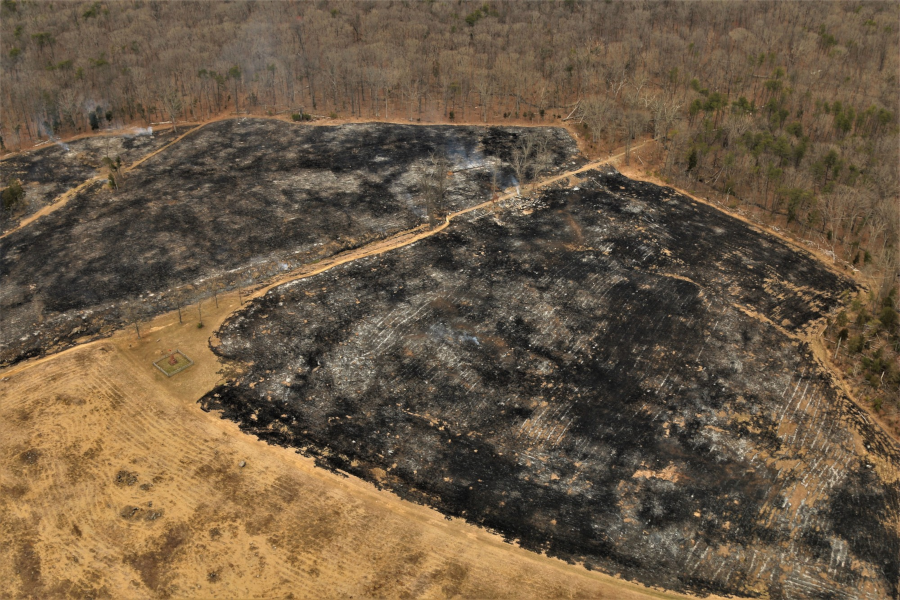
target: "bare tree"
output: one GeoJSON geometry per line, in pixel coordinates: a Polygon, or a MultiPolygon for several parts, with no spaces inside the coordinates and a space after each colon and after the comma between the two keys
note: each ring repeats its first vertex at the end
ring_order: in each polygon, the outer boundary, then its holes
{"type": "Polygon", "coordinates": [[[422,94],[422,79],[408,67],[400,76],[400,86],[401,92],[407,101],[407,120],[412,121],[413,111],[422,94]]]}
{"type": "Polygon", "coordinates": [[[835,259],[835,251],[841,229],[849,206],[852,201],[851,197],[856,194],[854,190],[838,189],[831,193],[825,194],[822,198],[822,210],[825,216],[823,223],[823,227],[827,226],[829,229],[826,236],[830,243],[833,262],[835,259]]]}
{"type": "Polygon", "coordinates": [[[76,92],[71,89],[65,89],[59,94],[58,103],[60,112],[64,119],[70,123],[73,128],[77,128],[76,117],[78,113],[81,102],[76,92]]]}
{"type": "Polygon", "coordinates": [[[535,138],[531,132],[520,134],[512,150],[510,162],[516,174],[517,182],[517,186],[524,186],[527,181],[528,172],[533,163],[535,144],[535,138]]]}
{"type": "Polygon", "coordinates": [[[238,91],[242,73],[240,67],[234,64],[228,71],[228,78],[232,80],[234,95],[235,114],[237,114],[239,106],[238,99],[238,91]]]}
{"type": "Polygon", "coordinates": [[[612,94],[613,98],[617,99],[622,90],[628,83],[628,77],[625,69],[617,70],[611,69],[607,77],[606,83],[609,90],[612,94]]]}
{"type": "Polygon", "coordinates": [[[437,226],[440,219],[444,217],[444,206],[446,190],[450,173],[450,164],[445,154],[438,152],[432,152],[425,166],[420,172],[418,183],[420,191],[425,201],[429,222],[429,227],[433,229],[437,226]]]}
{"type": "Polygon", "coordinates": [[[545,131],[542,134],[534,135],[535,143],[533,154],[533,168],[532,191],[534,191],[534,187],[542,174],[553,165],[553,153],[549,146],[551,133],[545,131]]]}
{"type": "Polygon", "coordinates": [[[108,156],[102,158],[103,163],[107,168],[107,173],[109,186],[117,191],[124,187],[125,178],[124,173],[123,164],[120,156],[117,156],[114,160],[108,156]]]}
{"type": "MultiPolygon", "coordinates": [[[[660,140],[664,145],[668,140],[668,135],[670,130],[676,121],[683,104],[677,101],[672,97],[666,98],[658,96],[653,98],[647,103],[647,107],[651,111],[654,130],[654,139],[660,140]]],[[[738,137],[746,128],[737,133],[738,137]]]]}
{"type": "Polygon", "coordinates": [[[141,339],[141,335],[139,327],[139,317],[140,313],[137,309],[133,304],[130,303],[125,306],[125,316],[128,322],[134,325],[136,333],[138,339],[141,339]]]}
{"type": "Polygon", "coordinates": [[[221,275],[216,275],[209,280],[208,287],[212,293],[214,298],[215,307],[218,308],[218,293],[223,287],[223,279],[221,275]]]}
{"type": "Polygon", "coordinates": [[[179,324],[183,324],[182,316],[182,312],[181,310],[184,303],[185,297],[183,290],[176,290],[172,297],[176,305],[179,319],[179,324]]]}
{"type": "Polygon", "coordinates": [[[602,132],[609,122],[612,110],[612,102],[606,98],[602,97],[593,97],[585,100],[579,105],[579,120],[588,126],[593,141],[596,143],[601,139],[602,132]]]}
{"type": "Polygon", "coordinates": [[[488,113],[490,106],[495,83],[493,75],[488,70],[480,70],[477,75],[475,84],[478,91],[481,111],[482,122],[487,122],[488,113]]]}
{"type": "Polygon", "coordinates": [[[624,132],[625,144],[625,164],[630,165],[630,155],[632,143],[635,138],[642,133],[647,123],[647,117],[645,113],[638,109],[634,108],[627,111],[624,116],[624,121],[622,127],[624,132]]]}
{"type": "Polygon", "coordinates": [[[499,214],[499,208],[498,204],[499,196],[499,177],[498,173],[495,169],[492,173],[491,182],[491,204],[495,217],[499,214]]]}
{"type": "Polygon", "coordinates": [[[177,118],[181,112],[183,107],[181,96],[179,94],[176,89],[171,89],[163,96],[163,103],[170,120],[171,120],[174,132],[177,133],[177,118]]]}

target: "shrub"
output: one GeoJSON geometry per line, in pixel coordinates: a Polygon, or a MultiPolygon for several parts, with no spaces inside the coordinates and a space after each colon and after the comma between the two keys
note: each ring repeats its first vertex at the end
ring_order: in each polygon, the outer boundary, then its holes
{"type": "Polygon", "coordinates": [[[887,331],[891,332],[898,326],[898,313],[890,306],[883,306],[879,318],[882,325],[887,331]]]}
{"type": "Polygon", "coordinates": [[[735,191],[735,183],[733,179],[729,178],[726,182],[724,187],[724,191],[726,195],[734,195],[735,191]]]}
{"type": "Polygon", "coordinates": [[[687,171],[690,172],[696,167],[698,162],[698,158],[696,149],[692,149],[687,158],[687,171]]]}
{"type": "Polygon", "coordinates": [[[850,339],[848,346],[848,349],[850,352],[857,353],[861,352],[865,346],[865,338],[861,335],[857,335],[850,339]]]}
{"type": "Polygon", "coordinates": [[[8,187],[2,191],[2,204],[4,209],[9,210],[13,209],[21,202],[25,195],[25,192],[20,183],[17,179],[11,178],[8,182],[8,187]]]}

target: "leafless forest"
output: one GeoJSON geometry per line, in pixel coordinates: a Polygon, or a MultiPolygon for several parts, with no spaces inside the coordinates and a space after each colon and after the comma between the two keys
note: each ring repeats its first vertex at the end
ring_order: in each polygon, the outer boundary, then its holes
{"type": "MultiPolygon", "coordinates": [[[[298,118],[337,117],[399,121],[571,124],[597,154],[648,135],[661,142],[660,177],[683,187],[694,187],[757,211],[819,246],[825,253],[870,276],[874,294],[848,317],[858,330],[834,326],[833,340],[856,336],[855,349],[874,352],[889,343],[891,325],[878,320],[897,275],[898,204],[898,4],[891,2],[536,2],[532,3],[470,2],[29,2],[2,0],[2,140],[5,151],[29,147],[44,140],[128,125],[205,120],[224,114],[293,114],[298,118]]],[[[871,355],[875,370],[851,361],[850,370],[879,384],[900,379],[895,362],[871,355]]],[[[15,181],[4,181],[4,210],[13,210],[20,194],[15,181]]]]}

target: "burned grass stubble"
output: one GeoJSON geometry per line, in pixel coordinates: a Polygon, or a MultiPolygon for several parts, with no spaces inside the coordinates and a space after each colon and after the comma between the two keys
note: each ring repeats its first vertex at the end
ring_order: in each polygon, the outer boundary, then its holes
{"type": "Polygon", "coordinates": [[[210,392],[200,402],[260,438],[314,456],[323,467],[351,473],[412,500],[498,532],[526,548],[669,589],[706,593],[812,597],[821,592],[897,596],[900,543],[895,526],[900,508],[896,471],[900,457],[897,447],[835,387],[797,334],[836,307],[840,293],[854,285],[775,239],[669,190],[598,170],[575,191],[558,188],[547,192],[534,214],[475,219],[409,247],[276,288],[230,319],[219,332],[218,355],[248,365],[247,374],[210,392]]]}

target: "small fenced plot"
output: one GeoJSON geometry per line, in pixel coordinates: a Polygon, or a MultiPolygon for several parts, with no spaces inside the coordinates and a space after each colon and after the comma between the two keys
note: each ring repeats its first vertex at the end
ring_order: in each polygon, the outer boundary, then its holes
{"type": "Polygon", "coordinates": [[[153,363],[154,365],[168,377],[170,377],[186,369],[194,364],[192,360],[178,350],[176,350],[153,363]]]}

